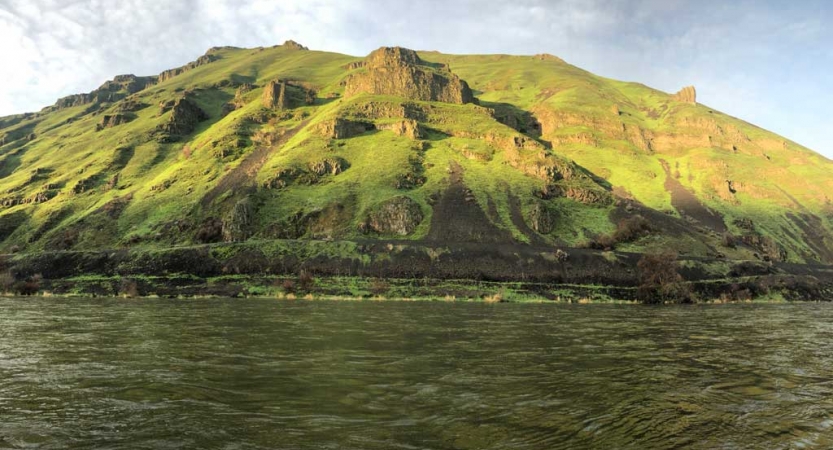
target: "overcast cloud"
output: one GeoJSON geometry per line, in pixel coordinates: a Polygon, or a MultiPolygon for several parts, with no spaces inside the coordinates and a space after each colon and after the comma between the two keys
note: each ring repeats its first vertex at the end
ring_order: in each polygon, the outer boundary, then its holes
{"type": "Polygon", "coordinates": [[[362,55],[384,44],[457,53],[555,54],[573,64],[603,76],[640,82],[671,93],[690,83],[698,87],[698,101],[784,135],[833,158],[833,114],[829,114],[833,75],[833,31],[827,26],[833,18],[833,7],[826,1],[803,1],[563,0],[444,0],[383,1],[357,0],[0,0],[0,115],[37,110],[64,95],[90,91],[118,73],[154,74],[193,60],[211,46],[228,45],[247,47],[273,45],[292,38],[314,49],[362,55]]]}

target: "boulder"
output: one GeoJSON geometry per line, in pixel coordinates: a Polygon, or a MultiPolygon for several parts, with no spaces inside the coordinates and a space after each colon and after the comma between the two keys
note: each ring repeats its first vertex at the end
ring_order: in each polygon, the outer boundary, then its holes
{"type": "Polygon", "coordinates": [[[382,47],[369,55],[365,60],[363,71],[350,75],[346,81],[344,97],[350,97],[363,93],[378,95],[389,95],[424,101],[435,101],[461,104],[474,102],[474,97],[468,84],[442,65],[431,65],[421,60],[415,51],[398,47],[382,47]]]}

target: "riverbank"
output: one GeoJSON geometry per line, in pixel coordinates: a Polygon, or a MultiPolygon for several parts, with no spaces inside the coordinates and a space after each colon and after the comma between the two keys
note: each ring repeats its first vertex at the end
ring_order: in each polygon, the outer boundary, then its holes
{"type": "MultiPolygon", "coordinates": [[[[4,276],[0,283],[1,290],[24,295],[43,294],[75,296],[180,297],[260,297],[369,298],[462,299],[485,301],[644,302],[644,269],[638,268],[641,254],[515,245],[476,245],[434,246],[420,243],[392,242],[264,241],[161,249],[122,249],[106,251],[62,252],[4,255],[0,259],[4,276]]],[[[769,300],[800,301],[833,300],[833,268],[826,266],[682,257],[672,262],[679,277],[673,285],[687,293],[682,302],[769,300]]],[[[664,297],[656,302],[680,301],[664,297]]]]}

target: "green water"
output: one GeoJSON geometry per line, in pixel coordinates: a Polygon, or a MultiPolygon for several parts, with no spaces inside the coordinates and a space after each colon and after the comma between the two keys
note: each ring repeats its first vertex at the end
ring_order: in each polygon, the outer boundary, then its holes
{"type": "Polygon", "coordinates": [[[833,304],[660,307],[600,305],[539,305],[379,302],[283,302],[268,300],[120,300],[0,299],[0,448],[84,449],[88,448],[347,449],[464,449],[753,448],[758,449],[833,448],[833,304]]]}

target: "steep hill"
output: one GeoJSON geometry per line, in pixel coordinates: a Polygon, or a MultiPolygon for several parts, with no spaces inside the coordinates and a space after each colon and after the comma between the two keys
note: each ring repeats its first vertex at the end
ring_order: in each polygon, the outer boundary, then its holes
{"type": "Polygon", "coordinates": [[[0,118],[0,252],[34,253],[59,250],[150,249],[210,243],[288,239],[358,241],[413,241],[452,247],[456,244],[558,246],[636,252],[673,247],[684,256],[833,264],[833,162],[798,144],[696,102],[696,90],[689,86],[673,96],[642,85],[598,77],[552,56],[454,55],[383,47],[365,58],[309,50],[292,42],[269,48],[213,48],[194,62],[155,76],[120,75],[91,93],[66,97],[40,112],[0,118]]]}

